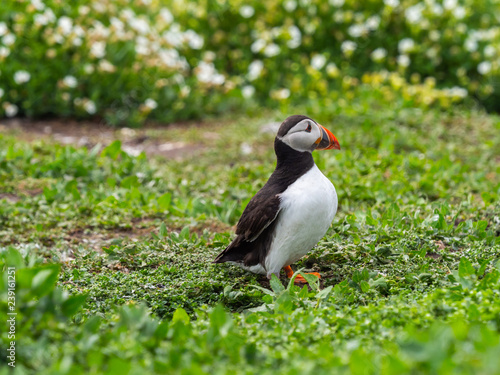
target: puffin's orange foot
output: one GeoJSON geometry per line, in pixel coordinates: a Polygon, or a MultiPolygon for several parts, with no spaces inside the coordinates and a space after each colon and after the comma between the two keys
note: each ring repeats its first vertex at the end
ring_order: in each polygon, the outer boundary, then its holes
{"type": "MultiPolygon", "coordinates": [[[[294,281],[294,284],[297,285],[301,286],[307,284],[307,282],[305,278],[301,275],[297,275],[294,281]]],[[[321,278],[321,276],[320,274],[316,272],[311,272],[313,273],[306,273],[309,275],[314,275],[318,277],[319,278],[321,278]]]]}
{"type": "MultiPolygon", "coordinates": [[[[307,282],[305,278],[299,274],[300,275],[297,275],[294,281],[294,284],[297,285],[301,286],[307,284],[307,282]]],[[[292,277],[294,273],[290,266],[285,266],[287,267],[284,267],[285,272],[288,278],[290,278],[292,277]]],[[[311,272],[313,273],[308,273],[306,274],[311,274],[316,276],[321,279],[321,275],[320,274],[316,272],[311,272]]]]}

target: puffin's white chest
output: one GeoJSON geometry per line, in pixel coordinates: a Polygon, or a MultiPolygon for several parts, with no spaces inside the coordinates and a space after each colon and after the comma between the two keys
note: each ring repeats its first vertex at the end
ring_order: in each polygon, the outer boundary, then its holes
{"type": "Polygon", "coordinates": [[[289,265],[304,256],[326,233],[337,211],[337,195],[333,185],[321,172],[315,164],[309,171],[298,179],[280,195],[282,208],[277,220],[274,235],[265,264],[268,276],[272,273],[278,273],[283,266],[289,265]]]}

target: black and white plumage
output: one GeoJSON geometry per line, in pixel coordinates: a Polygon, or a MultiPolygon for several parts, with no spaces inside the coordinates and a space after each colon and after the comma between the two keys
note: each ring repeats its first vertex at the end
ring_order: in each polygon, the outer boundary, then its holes
{"type": "Polygon", "coordinates": [[[269,279],[273,273],[278,275],[281,269],[297,261],[313,248],[327,231],[337,211],[337,196],[334,186],[321,172],[315,164],[312,155],[312,150],[340,149],[339,143],[333,134],[310,118],[302,115],[295,115],[287,118],[281,125],[275,139],[274,146],[277,159],[277,166],[267,182],[257,194],[250,200],[237,225],[236,237],[227,248],[216,257],[214,263],[230,262],[252,272],[266,275],[269,279]]]}

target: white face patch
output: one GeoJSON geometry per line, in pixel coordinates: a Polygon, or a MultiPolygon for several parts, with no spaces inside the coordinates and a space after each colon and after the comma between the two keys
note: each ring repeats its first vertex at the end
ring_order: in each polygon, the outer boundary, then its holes
{"type": "Polygon", "coordinates": [[[321,131],[319,127],[313,120],[309,119],[304,119],[291,128],[280,140],[289,146],[294,149],[301,152],[307,151],[312,152],[316,146],[316,142],[322,135],[321,131]]]}

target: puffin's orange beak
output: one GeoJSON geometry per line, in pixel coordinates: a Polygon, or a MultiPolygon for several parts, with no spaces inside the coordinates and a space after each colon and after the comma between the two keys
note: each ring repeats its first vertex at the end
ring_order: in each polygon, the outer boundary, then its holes
{"type": "Polygon", "coordinates": [[[324,150],[335,149],[340,150],[340,145],[337,139],[329,130],[318,124],[319,127],[323,136],[319,137],[315,143],[317,145],[316,150],[324,150]]]}

